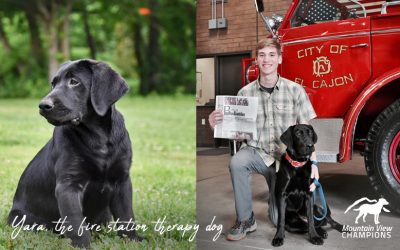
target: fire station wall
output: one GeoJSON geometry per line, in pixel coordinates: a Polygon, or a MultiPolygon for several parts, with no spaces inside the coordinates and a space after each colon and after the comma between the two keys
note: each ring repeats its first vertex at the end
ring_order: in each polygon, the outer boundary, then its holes
{"type": "MultiPolygon", "coordinates": [[[[198,81],[196,101],[197,105],[197,146],[202,147],[210,147],[227,146],[228,140],[214,139],[213,134],[208,124],[208,116],[214,109],[214,95],[223,94],[235,94],[240,87],[241,83],[241,58],[246,57],[251,57],[250,51],[254,54],[254,50],[258,41],[266,37],[268,33],[264,23],[257,12],[254,4],[254,0],[224,0],[224,17],[227,21],[227,27],[218,29],[209,29],[209,20],[212,19],[212,7],[211,0],[198,0],[196,3],[196,29],[197,79],[198,81]],[[203,61],[206,65],[202,65],[203,61]]],[[[264,0],[264,15],[270,16],[274,13],[285,15],[285,14],[292,0],[264,0]]],[[[221,0],[217,0],[216,18],[222,18],[222,7],[221,0]]]]}
{"type": "MultiPolygon", "coordinates": [[[[209,29],[208,20],[212,19],[212,9],[211,0],[199,0],[196,6],[196,47],[198,56],[205,55],[249,51],[254,51],[257,41],[265,38],[268,34],[265,25],[255,9],[254,0],[224,0],[224,16],[227,20],[227,28],[213,29],[209,29]]],[[[270,16],[274,13],[284,15],[292,1],[288,0],[264,0],[264,6],[265,8],[264,15],[270,16]]],[[[220,0],[217,0],[216,18],[222,18],[222,5],[220,0]]]]}

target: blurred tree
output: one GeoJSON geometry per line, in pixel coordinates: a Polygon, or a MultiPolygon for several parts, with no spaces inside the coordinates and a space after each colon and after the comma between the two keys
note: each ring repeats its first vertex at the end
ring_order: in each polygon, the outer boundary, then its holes
{"type": "Polygon", "coordinates": [[[195,70],[195,38],[194,34],[195,20],[195,13],[194,2],[181,0],[149,0],[150,15],[141,17],[136,15],[136,18],[132,18],[133,40],[136,57],[139,65],[138,69],[140,77],[140,93],[145,95],[151,92],[170,93],[175,91],[181,86],[183,91],[193,93],[195,86],[194,82],[195,70]],[[147,21],[147,26],[143,26],[147,21]]]}
{"type": "Polygon", "coordinates": [[[0,19],[0,40],[3,46],[5,51],[7,54],[11,53],[12,49],[8,38],[4,30],[3,23],[2,19],[1,21],[0,19]]]}
{"type": "Polygon", "coordinates": [[[145,95],[154,92],[163,93],[186,92],[194,93],[195,83],[194,75],[195,51],[194,29],[195,21],[195,3],[190,0],[143,0],[139,1],[125,0],[95,0],[91,1],[63,0],[1,0],[0,5],[0,55],[8,60],[0,66],[0,96],[15,96],[40,95],[44,92],[43,87],[54,74],[58,68],[60,63],[66,60],[87,57],[106,61],[118,70],[126,78],[135,92],[145,95]]]}
{"type": "Polygon", "coordinates": [[[95,59],[96,59],[96,48],[93,36],[92,36],[90,27],[89,22],[89,16],[86,5],[86,1],[82,1],[80,6],[82,10],[82,16],[86,38],[87,44],[89,48],[90,52],[90,58],[95,59]]]}
{"type": "Polygon", "coordinates": [[[72,9],[73,1],[71,0],[67,0],[66,3],[65,7],[64,14],[62,33],[62,44],[63,60],[69,60],[71,56],[70,51],[70,17],[72,9]]]}
{"type": "Polygon", "coordinates": [[[24,12],[29,26],[30,42],[31,49],[32,53],[32,55],[36,63],[42,67],[46,66],[43,59],[45,55],[42,43],[40,36],[39,24],[36,15],[37,11],[36,6],[35,4],[31,4],[31,1],[17,1],[13,3],[17,5],[19,4],[24,12]]]}
{"type": "MultiPolygon", "coordinates": [[[[143,15],[144,17],[149,16],[149,25],[148,37],[146,40],[143,36],[141,28],[144,21],[140,18],[135,19],[133,23],[133,30],[134,28],[133,36],[135,47],[135,52],[139,65],[138,69],[140,77],[140,93],[144,95],[148,94],[152,91],[158,91],[158,85],[162,84],[160,81],[160,54],[161,54],[159,41],[160,33],[160,21],[158,17],[159,13],[159,1],[155,0],[149,0],[149,4],[151,7],[147,13],[149,15],[143,15]]],[[[139,9],[137,14],[141,15],[139,9]]]]}
{"type": "Polygon", "coordinates": [[[55,74],[59,66],[58,58],[58,54],[60,51],[59,40],[60,40],[59,36],[62,34],[64,35],[63,39],[62,48],[64,55],[63,59],[65,60],[69,59],[69,17],[72,5],[72,0],[35,0],[37,8],[37,14],[44,24],[45,32],[47,36],[48,46],[47,59],[48,57],[48,78],[50,82],[51,79],[55,74]],[[64,24],[63,29],[64,33],[60,31],[58,23],[61,19],[64,24]]]}

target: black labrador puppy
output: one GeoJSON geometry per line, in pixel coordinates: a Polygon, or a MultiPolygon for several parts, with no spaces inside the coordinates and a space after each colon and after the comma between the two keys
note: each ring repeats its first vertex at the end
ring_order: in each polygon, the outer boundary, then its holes
{"type": "Polygon", "coordinates": [[[281,136],[280,139],[287,147],[286,152],[281,158],[281,163],[277,175],[275,191],[278,207],[278,220],[277,231],[272,243],[273,246],[279,246],[283,245],[285,234],[285,229],[290,232],[299,233],[309,233],[310,240],[312,244],[319,245],[323,244],[323,238],[327,239],[327,233],[321,226],[326,225],[328,222],[335,230],[342,231],[342,226],[331,218],[329,207],[325,219],[318,222],[314,222],[314,215],[321,217],[323,213],[322,208],[313,204],[312,193],[308,190],[312,182],[311,175],[311,165],[310,156],[315,149],[314,145],[317,141],[317,136],[311,125],[300,124],[289,127],[281,136]],[[302,216],[307,218],[307,223],[301,219],[302,216]]]}
{"type": "MultiPolygon", "coordinates": [[[[126,82],[113,70],[105,63],[92,60],[80,60],[63,63],[53,79],[51,92],[39,103],[40,114],[46,118],[48,122],[56,126],[52,137],[29,164],[21,176],[15,195],[12,208],[9,214],[8,224],[15,225],[21,222],[25,225],[42,225],[49,229],[55,230],[56,221],[66,218],[65,228],[70,227],[73,231],[66,231],[67,236],[72,240],[72,246],[85,247],[90,245],[91,234],[87,229],[78,234],[79,226],[107,224],[112,218],[121,222],[117,226],[126,226],[134,221],[134,216],[132,208],[132,190],[129,172],[132,154],[130,138],[124,124],[123,116],[116,110],[114,103],[124,95],[128,89],[126,82]]],[[[133,240],[142,240],[135,232],[127,229],[118,231],[119,236],[124,235],[133,240]]]]}

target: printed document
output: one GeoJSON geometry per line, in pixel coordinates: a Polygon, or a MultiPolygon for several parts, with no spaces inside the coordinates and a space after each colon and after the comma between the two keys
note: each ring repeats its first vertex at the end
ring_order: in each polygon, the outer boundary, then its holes
{"type": "Polygon", "coordinates": [[[258,103],[258,97],[238,96],[216,96],[216,110],[220,110],[223,114],[223,119],[222,123],[217,124],[214,129],[214,138],[239,139],[257,139],[257,132],[256,123],[258,103]]]}

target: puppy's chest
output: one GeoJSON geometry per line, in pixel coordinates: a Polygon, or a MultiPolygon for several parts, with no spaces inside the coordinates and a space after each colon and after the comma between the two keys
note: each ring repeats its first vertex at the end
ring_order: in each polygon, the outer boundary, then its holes
{"type": "Polygon", "coordinates": [[[303,171],[299,169],[297,170],[295,170],[294,175],[291,177],[286,190],[287,193],[291,193],[306,192],[309,190],[309,176],[305,175],[307,174],[306,171],[303,171]]]}
{"type": "Polygon", "coordinates": [[[104,142],[106,143],[96,145],[92,147],[90,154],[86,155],[87,159],[87,166],[85,166],[86,170],[88,171],[90,175],[118,175],[123,173],[126,166],[128,160],[120,156],[121,149],[127,151],[130,149],[122,149],[116,145],[110,142],[104,142]]]}

